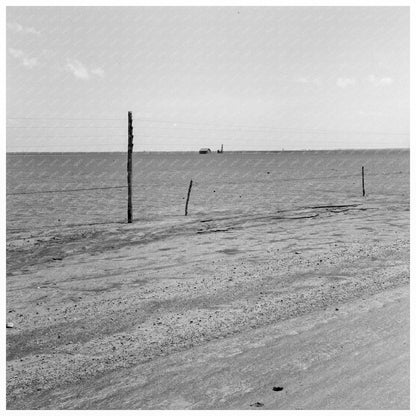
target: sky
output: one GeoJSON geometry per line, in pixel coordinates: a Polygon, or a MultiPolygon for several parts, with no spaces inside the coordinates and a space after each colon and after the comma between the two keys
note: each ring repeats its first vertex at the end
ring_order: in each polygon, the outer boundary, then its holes
{"type": "Polygon", "coordinates": [[[7,7],[7,60],[6,65],[7,151],[125,151],[127,147],[127,111],[133,112],[135,151],[194,151],[206,146],[216,151],[224,143],[224,150],[338,149],[343,148],[409,148],[409,7],[280,7],[7,7]]]}

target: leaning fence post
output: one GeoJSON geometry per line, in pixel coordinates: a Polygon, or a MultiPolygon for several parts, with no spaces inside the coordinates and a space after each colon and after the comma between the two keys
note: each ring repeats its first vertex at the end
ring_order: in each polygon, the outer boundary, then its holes
{"type": "Polygon", "coordinates": [[[132,207],[132,161],[133,139],[133,132],[132,117],[132,113],[128,111],[128,144],[127,171],[128,193],[128,202],[127,211],[128,223],[132,223],[133,218],[132,207]]]}
{"type": "Polygon", "coordinates": [[[191,190],[193,181],[191,180],[189,185],[187,197],[186,201],[185,210],[185,216],[187,216],[188,212],[188,205],[190,197],[191,190]]]}
{"type": "Polygon", "coordinates": [[[364,176],[364,166],[362,166],[362,185],[363,197],[365,197],[365,191],[364,176]]]}

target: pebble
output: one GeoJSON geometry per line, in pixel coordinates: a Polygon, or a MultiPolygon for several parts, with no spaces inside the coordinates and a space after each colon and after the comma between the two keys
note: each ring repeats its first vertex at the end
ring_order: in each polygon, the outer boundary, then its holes
{"type": "Polygon", "coordinates": [[[250,405],[252,407],[264,407],[264,404],[260,402],[256,402],[250,405]]]}
{"type": "Polygon", "coordinates": [[[14,324],[10,322],[7,322],[6,324],[6,328],[13,328],[14,326],[14,324]]]}
{"type": "Polygon", "coordinates": [[[272,390],[275,391],[281,391],[285,388],[281,387],[273,387],[272,390]]]}

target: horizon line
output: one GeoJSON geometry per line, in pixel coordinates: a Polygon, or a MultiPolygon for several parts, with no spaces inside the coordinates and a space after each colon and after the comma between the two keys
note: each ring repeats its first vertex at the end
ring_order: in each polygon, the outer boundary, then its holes
{"type": "MultiPolygon", "coordinates": [[[[408,147],[365,148],[344,148],[326,149],[322,148],[318,149],[292,149],[270,150],[228,150],[218,154],[231,153],[282,153],[286,152],[331,151],[351,151],[392,150],[410,150],[410,146],[408,147]]],[[[107,151],[58,151],[6,151],[6,154],[55,154],[59,153],[76,154],[83,153],[81,154],[96,153],[127,153],[127,150],[123,151],[116,150],[112,151],[111,150],[107,151]]],[[[146,150],[134,151],[133,149],[133,153],[193,153],[198,154],[199,150],[146,150]]],[[[210,154],[217,154],[217,150],[212,150],[210,154]]]]}

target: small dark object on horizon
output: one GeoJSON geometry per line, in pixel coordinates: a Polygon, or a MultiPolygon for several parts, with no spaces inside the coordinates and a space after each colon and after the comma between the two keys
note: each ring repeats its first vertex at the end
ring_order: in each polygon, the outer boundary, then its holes
{"type": "Polygon", "coordinates": [[[281,391],[285,388],[281,387],[273,387],[272,390],[275,391],[281,391]]]}
{"type": "Polygon", "coordinates": [[[264,404],[260,402],[256,402],[250,405],[252,407],[264,407],[264,404]]]}

